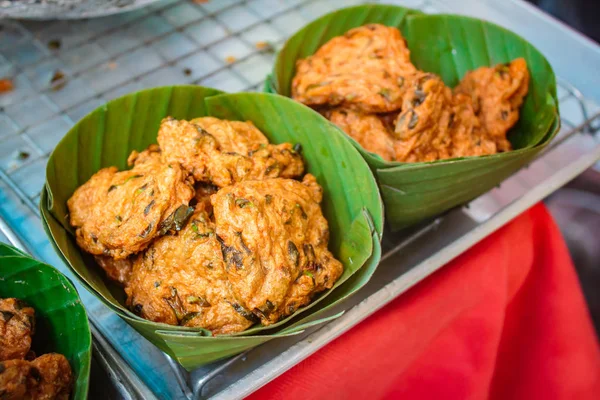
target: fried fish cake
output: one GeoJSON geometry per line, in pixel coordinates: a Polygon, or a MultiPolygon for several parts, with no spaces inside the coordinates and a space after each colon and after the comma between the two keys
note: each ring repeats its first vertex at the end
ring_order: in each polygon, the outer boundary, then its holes
{"type": "Polygon", "coordinates": [[[322,197],[322,190],[312,175],[307,174],[302,182],[288,179],[275,179],[260,181],[246,181],[222,189],[211,197],[215,217],[217,238],[220,242],[228,278],[233,292],[244,308],[259,316],[264,325],[272,324],[309,302],[316,293],[332,287],[343,271],[343,265],[328,251],[329,229],[319,204],[322,197]]]}
{"type": "Polygon", "coordinates": [[[255,180],[280,177],[294,178],[302,175],[304,167],[301,155],[288,143],[276,145],[270,144],[264,135],[250,122],[228,121],[210,117],[205,117],[189,121],[166,118],[162,121],[158,135],[158,142],[162,149],[164,160],[169,163],[179,163],[198,181],[212,183],[220,188],[244,180],[255,180]]]}
{"type": "Polygon", "coordinates": [[[315,54],[297,62],[295,76],[292,82],[292,96],[295,100],[311,106],[328,105],[354,109],[368,113],[378,113],[394,111],[401,107],[402,99],[408,83],[407,79],[417,70],[410,62],[410,53],[404,39],[398,29],[377,24],[370,24],[353,29],[341,36],[335,37],[322,46],[315,54]]]}
{"type": "Polygon", "coordinates": [[[152,321],[176,325],[200,327],[210,330],[215,334],[224,334],[238,332],[246,329],[258,320],[253,314],[244,310],[231,292],[219,243],[216,238],[214,224],[206,210],[210,205],[210,200],[200,199],[192,216],[186,227],[176,235],[167,235],[157,240],[142,254],[136,258],[130,283],[125,290],[128,296],[127,305],[137,314],[152,321]]]}
{"type": "Polygon", "coordinates": [[[255,146],[246,156],[238,153],[223,152],[213,159],[211,165],[211,179],[217,186],[222,187],[231,185],[237,182],[248,180],[261,180],[280,177],[293,178],[301,176],[304,170],[304,165],[301,157],[298,151],[296,151],[290,143],[285,143],[276,145],[271,144],[255,146]]]}
{"type": "Polygon", "coordinates": [[[526,62],[522,57],[505,64],[499,64],[494,67],[482,67],[467,73],[453,92],[467,95],[472,98],[475,113],[479,116],[483,127],[495,142],[499,151],[507,151],[511,149],[511,145],[506,137],[508,130],[516,124],[519,118],[519,110],[528,91],[530,77],[526,62]]]}
{"type": "Polygon", "coordinates": [[[473,105],[470,97],[461,93],[453,96],[448,130],[452,140],[451,157],[479,156],[483,155],[494,154],[497,152],[496,143],[487,133],[482,127],[480,121],[475,114],[473,105]]]}
{"type": "Polygon", "coordinates": [[[34,377],[40,374],[31,373],[32,368],[29,361],[16,359],[10,359],[12,360],[0,361],[0,397],[4,400],[19,400],[31,398],[30,388],[38,383],[34,377]]]}
{"type": "Polygon", "coordinates": [[[35,312],[33,308],[27,306],[23,301],[13,298],[0,299],[0,361],[15,359],[24,359],[30,351],[32,336],[35,330],[35,312]]]}
{"type": "Polygon", "coordinates": [[[20,360],[11,360],[0,362],[0,395],[3,400],[20,400],[24,399],[47,400],[68,400],[69,398],[72,386],[72,371],[68,361],[62,354],[50,353],[41,356],[32,361],[20,360]]]}
{"type": "Polygon", "coordinates": [[[383,122],[378,115],[372,114],[367,114],[351,110],[341,109],[335,109],[326,113],[326,117],[332,122],[353,138],[367,151],[378,154],[386,161],[395,161],[394,140],[383,122]]]}
{"type": "Polygon", "coordinates": [[[431,161],[450,157],[451,138],[448,132],[450,113],[449,106],[451,99],[451,91],[437,75],[427,73],[416,74],[403,98],[402,111],[398,116],[393,135],[398,140],[395,144],[396,160],[406,162],[431,161]]]}
{"type": "Polygon", "coordinates": [[[73,380],[71,368],[68,361],[63,355],[55,353],[50,353],[41,356],[30,362],[32,375],[36,382],[28,387],[32,399],[47,400],[68,400],[70,395],[73,380]]]}
{"type": "Polygon", "coordinates": [[[128,161],[134,167],[130,170],[119,172],[116,167],[104,168],[92,176],[86,183],[79,187],[68,201],[71,225],[76,229],[76,238],[78,245],[88,253],[112,257],[117,260],[122,260],[146,248],[154,238],[162,235],[171,229],[176,229],[191,212],[187,205],[195,193],[185,171],[177,164],[167,164],[162,162],[159,150],[156,146],[152,146],[142,153],[133,152],[128,161]]]}

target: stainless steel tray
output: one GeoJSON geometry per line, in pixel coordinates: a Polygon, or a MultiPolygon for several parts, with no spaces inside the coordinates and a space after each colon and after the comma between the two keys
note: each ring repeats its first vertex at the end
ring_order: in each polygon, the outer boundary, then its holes
{"type": "MultiPolygon", "coordinates": [[[[197,83],[230,91],[260,90],[263,78],[270,70],[276,49],[302,25],[324,13],[360,1],[296,0],[215,0],[201,4],[180,0],[166,0],[136,11],[107,18],[80,21],[28,22],[0,20],[0,76],[15,76],[15,91],[0,96],[0,240],[14,243],[72,276],[49,244],[42,229],[37,208],[39,191],[44,181],[44,168],[49,152],[70,126],[93,108],[124,93],[151,86],[184,83],[197,83]],[[58,70],[65,76],[51,83],[58,70]]],[[[461,209],[456,209],[409,231],[384,237],[384,260],[369,285],[332,312],[348,310],[340,319],[292,338],[273,341],[239,356],[187,374],[100,303],[82,287],[78,287],[93,326],[95,355],[105,365],[124,398],[166,398],[181,399],[197,397],[236,398],[249,394],[333,340],[452,259],[599,160],[600,140],[596,132],[599,126],[600,78],[595,72],[600,68],[600,47],[520,0],[383,1],[418,8],[429,13],[446,12],[467,14],[491,20],[522,34],[546,54],[560,78],[559,94],[563,126],[560,136],[542,156],[498,187],[461,209]]]]}
{"type": "Polygon", "coordinates": [[[158,0],[10,0],[0,2],[0,17],[47,20],[50,19],[65,19],[84,18],[104,16],[120,13],[143,7],[158,0]]]}

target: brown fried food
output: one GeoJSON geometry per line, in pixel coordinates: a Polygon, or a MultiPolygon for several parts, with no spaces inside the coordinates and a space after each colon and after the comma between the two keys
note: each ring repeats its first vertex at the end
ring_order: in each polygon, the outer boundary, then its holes
{"type": "Polygon", "coordinates": [[[377,153],[386,161],[418,162],[467,156],[476,156],[511,150],[511,145],[505,135],[518,122],[520,108],[528,91],[529,74],[525,60],[521,58],[491,68],[485,67],[469,72],[452,93],[437,76],[417,70],[410,62],[410,53],[399,31],[395,28],[372,24],[350,30],[344,35],[333,38],[319,49],[314,55],[297,62],[297,72],[292,83],[292,97],[298,101],[313,106],[355,139],[368,151],[377,153]],[[392,134],[393,139],[387,138],[386,131],[392,134]]]}
{"type": "Polygon", "coordinates": [[[32,336],[35,330],[35,312],[33,308],[27,306],[23,301],[13,298],[0,299],[0,361],[16,359],[24,359],[30,351],[32,336]]]}
{"type": "Polygon", "coordinates": [[[458,94],[453,96],[451,107],[451,111],[449,125],[449,132],[452,142],[451,157],[479,156],[483,155],[494,154],[497,152],[495,141],[489,137],[486,131],[482,128],[479,120],[475,114],[472,102],[470,97],[463,94],[458,94]]]}
{"type": "Polygon", "coordinates": [[[132,269],[132,261],[130,257],[121,260],[117,260],[109,256],[103,256],[96,255],[94,258],[99,266],[103,269],[108,277],[113,280],[117,282],[123,286],[126,286],[130,278],[132,269]]]}
{"type": "Polygon", "coordinates": [[[321,211],[319,204],[322,198],[322,190],[313,175],[307,174],[302,182],[286,179],[274,179],[262,181],[246,181],[222,189],[211,197],[215,216],[217,238],[220,242],[229,281],[233,292],[244,308],[259,316],[263,325],[269,325],[290,314],[309,302],[316,293],[331,288],[342,273],[344,267],[327,249],[329,234],[328,224],[321,211]]]}
{"type": "Polygon", "coordinates": [[[29,391],[32,399],[47,400],[68,400],[72,386],[72,371],[68,361],[63,355],[54,353],[42,355],[31,362],[31,372],[38,371],[39,374],[30,374],[37,380],[37,384],[29,386],[29,391]]]}
{"type": "Polygon", "coordinates": [[[352,110],[340,109],[335,109],[326,114],[327,118],[359,143],[367,151],[378,154],[386,161],[395,161],[394,140],[390,134],[383,121],[377,115],[358,112],[352,110]]]}
{"type": "Polygon", "coordinates": [[[166,118],[162,121],[158,136],[158,142],[163,151],[165,162],[181,164],[197,181],[212,183],[221,188],[245,180],[257,180],[280,177],[293,178],[303,175],[304,166],[300,154],[288,143],[276,145],[270,144],[264,135],[250,122],[228,121],[210,117],[205,117],[188,121],[166,118]]]}
{"type": "Polygon", "coordinates": [[[20,400],[24,399],[47,400],[68,400],[70,395],[72,384],[72,371],[67,359],[61,354],[52,353],[43,355],[32,361],[20,360],[11,360],[0,362],[0,398],[4,400],[20,400]]]}
{"type": "Polygon", "coordinates": [[[128,296],[127,305],[137,314],[152,321],[176,325],[200,327],[210,330],[215,334],[224,334],[242,331],[258,320],[252,313],[243,314],[235,310],[241,307],[231,292],[219,243],[216,238],[214,223],[206,209],[211,206],[207,198],[200,198],[195,211],[186,227],[176,235],[167,235],[157,240],[141,255],[136,258],[131,281],[125,290],[128,296]]]}
{"type": "Polygon", "coordinates": [[[171,229],[177,229],[185,217],[189,217],[188,204],[194,193],[191,183],[186,179],[186,174],[178,164],[168,165],[161,161],[160,152],[156,146],[152,146],[142,153],[133,152],[128,161],[134,167],[130,170],[119,172],[116,167],[104,168],[92,176],[88,182],[78,188],[68,202],[71,225],[76,228],[76,237],[78,245],[91,254],[109,256],[119,261],[146,248],[154,238],[162,235],[171,229]]]}
{"type": "Polygon", "coordinates": [[[32,397],[29,391],[31,387],[37,384],[36,379],[32,376],[40,376],[37,374],[31,374],[31,365],[29,361],[24,360],[12,359],[13,360],[0,361],[0,398],[4,400],[20,400],[32,397]]]}
{"type": "Polygon", "coordinates": [[[410,53],[404,39],[398,29],[377,24],[371,24],[353,29],[341,36],[335,37],[322,46],[313,56],[297,61],[296,74],[292,83],[292,96],[295,100],[311,106],[324,105],[352,108],[367,113],[375,113],[395,111],[401,107],[404,93],[408,84],[407,79],[417,70],[410,62],[410,53]]]}
{"type": "Polygon", "coordinates": [[[406,162],[431,161],[450,157],[451,138],[448,132],[450,113],[448,105],[451,99],[451,91],[437,75],[418,72],[415,76],[403,98],[402,111],[398,116],[393,136],[398,140],[395,144],[396,160],[406,162]]]}
{"type": "Polygon", "coordinates": [[[507,151],[512,148],[506,137],[508,130],[516,124],[519,118],[519,109],[523,102],[528,90],[530,75],[525,61],[522,57],[505,64],[500,64],[493,67],[482,67],[467,73],[454,90],[456,94],[462,93],[471,97],[474,107],[474,111],[479,117],[485,130],[496,143],[499,151],[507,151]]]}

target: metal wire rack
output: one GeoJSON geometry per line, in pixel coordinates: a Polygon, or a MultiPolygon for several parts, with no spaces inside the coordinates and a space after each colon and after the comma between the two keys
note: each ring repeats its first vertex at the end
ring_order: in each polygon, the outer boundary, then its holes
{"type": "MultiPolygon", "coordinates": [[[[92,109],[120,95],[147,87],[177,84],[199,84],[229,91],[260,90],[264,78],[271,68],[275,53],[290,35],[309,21],[325,13],[361,1],[295,0],[217,0],[210,1],[164,0],[148,7],[124,14],[90,20],[49,22],[0,20],[0,78],[11,76],[15,89],[0,96],[0,240],[10,242],[71,275],[54,253],[42,230],[38,208],[40,190],[45,180],[45,165],[50,152],[68,129],[92,109]]],[[[449,255],[445,249],[474,230],[493,225],[492,221],[519,203],[521,212],[526,203],[539,200],[600,157],[600,144],[594,138],[600,122],[596,106],[566,80],[559,80],[559,96],[563,128],[559,136],[537,160],[491,192],[472,202],[468,208],[455,210],[409,232],[385,236],[383,263],[390,264],[385,275],[378,273],[368,288],[342,306],[358,310],[361,301],[375,301],[376,294],[418,265],[419,258],[400,262],[396,256],[402,250],[419,244],[424,237],[430,242],[438,241],[435,253],[449,255]],[[453,236],[443,242],[435,232],[446,229],[453,224],[453,236]]],[[[280,358],[251,351],[200,369],[189,374],[147,342],[122,321],[112,314],[82,287],[77,286],[92,322],[95,351],[126,398],[197,398],[211,395],[236,396],[259,383],[239,386],[270,366],[264,375],[272,378],[290,366],[280,358]]],[[[323,329],[315,328],[296,338],[267,345],[272,354],[291,354],[295,364],[319,347],[314,345],[300,351],[297,346],[313,334],[321,340],[336,329],[336,322],[323,329]]],[[[405,0],[392,2],[431,13],[456,11],[442,1],[405,0]]],[[[353,325],[344,321],[346,330],[353,325]]]]}

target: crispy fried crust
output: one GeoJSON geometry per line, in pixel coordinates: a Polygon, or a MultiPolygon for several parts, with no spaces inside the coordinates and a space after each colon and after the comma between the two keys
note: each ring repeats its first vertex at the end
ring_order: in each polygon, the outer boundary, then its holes
{"type": "Polygon", "coordinates": [[[395,161],[394,140],[384,122],[377,115],[369,114],[343,109],[335,109],[325,114],[328,119],[357,141],[365,150],[380,155],[385,161],[395,161]]]}
{"type": "Polygon", "coordinates": [[[133,152],[129,160],[134,166],[131,170],[119,172],[113,167],[102,169],[91,177],[89,181],[77,189],[68,202],[71,225],[76,228],[76,237],[78,245],[91,254],[108,256],[121,260],[146,248],[154,238],[163,234],[169,227],[164,225],[180,207],[186,208],[194,193],[190,183],[186,178],[186,174],[178,164],[169,165],[160,161],[160,154],[155,146],[141,153],[133,152]]]}
{"type": "Polygon", "coordinates": [[[68,400],[72,386],[72,371],[68,361],[63,355],[54,353],[42,355],[31,362],[32,372],[35,370],[39,371],[39,378],[37,384],[30,386],[29,390],[33,399],[48,400],[56,399],[57,400],[68,400]]]}
{"type": "Polygon", "coordinates": [[[377,24],[371,24],[350,30],[342,36],[336,37],[325,44],[313,55],[297,62],[297,71],[292,83],[292,96],[295,100],[311,106],[324,105],[339,106],[369,113],[377,113],[393,111],[400,108],[406,87],[406,77],[417,70],[410,62],[410,54],[405,41],[397,29],[377,24]]]}
{"type": "Polygon", "coordinates": [[[35,330],[35,312],[33,308],[27,306],[23,301],[13,298],[0,299],[0,361],[16,359],[24,359],[30,351],[32,336],[35,330]]]}
{"type": "MultiPolygon", "coordinates": [[[[271,324],[309,302],[316,293],[332,287],[344,268],[327,249],[328,235],[327,222],[321,212],[322,189],[312,175],[306,175],[302,182],[286,178],[299,178],[305,172],[300,148],[287,143],[274,145],[250,122],[226,121],[206,116],[189,122],[167,118],[162,121],[158,136],[160,147],[155,145],[141,153],[133,152],[128,161],[133,167],[132,171],[118,172],[115,167],[101,170],[75,192],[68,204],[79,245],[92,254],[110,278],[125,286],[128,308],[145,319],[166,324],[205,328],[216,334],[228,334],[242,331],[256,323],[271,324]],[[261,215],[247,221],[247,234],[240,230],[233,233],[238,242],[227,245],[232,236],[227,227],[234,215],[222,203],[247,192],[251,199],[256,195],[262,199],[261,215]],[[271,241],[282,239],[283,247],[272,250],[272,260],[256,239],[250,244],[261,258],[243,261],[238,245],[246,254],[250,251],[243,242],[243,236],[257,231],[257,221],[264,225],[263,236],[276,235],[271,241]],[[247,269],[250,273],[239,272],[241,262],[250,262],[247,269]],[[145,228],[142,234],[125,223],[145,228]],[[186,219],[177,218],[183,206],[186,219]],[[264,279],[264,287],[256,287],[257,280],[264,279]],[[222,238],[216,231],[220,225],[223,232],[222,238]],[[186,177],[196,182],[193,189],[186,177]],[[220,218],[215,211],[217,206],[221,210],[220,218]],[[177,229],[162,229],[174,225],[177,229]]],[[[234,200],[236,209],[253,208],[252,203],[240,197],[234,200]]]]}
{"type": "Polygon", "coordinates": [[[17,359],[0,361],[0,398],[8,400],[34,399],[39,400],[68,400],[72,386],[72,371],[68,361],[62,354],[51,353],[40,356],[32,361],[17,359]]]}
{"type": "Polygon", "coordinates": [[[292,83],[292,97],[298,101],[313,106],[357,141],[368,151],[378,154],[386,161],[418,162],[468,156],[476,156],[511,150],[511,145],[506,136],[508,131],[518,120],[520,107],[528,90],[529,74],[525,60],[521,58],[493,67],[483,67],[467,73],[453,93],[438,76],[417,70],[411,63],[406,43],[397,29],[374,24],[349,30],[345,35],[333,38],[319,49],[313,56],[298,61],[296,74],[292,83]]]}
{"type": "Polygon", "coordinates": [[[405,95],[402,112],[398,117],[395,130],[396,136],[399,141],[396,145],[396,159],[407,162],[430,161],[455,157],[476,156],[511,150],[511,144],[506,137],[508,131],[518,121],[520,108],[528,89],[529,74],[524,59],[517,59],[507,65],[503,64],[492,67],[483,67],[468,73],[454,91],[453,96],[437,75],[423,74],[412,81],[412,87],[405,95]]]}
{"type": "Polygon", "coordinates": [[[159,130],[158,141],[162,149],[165,162],[181,164],[197,181],[211,183],[219,187],[223,187],[245,180],[257,180],[280,177],[293,178],[301,176],[304,169],[302,158],[289,143],[271,145],[261,132],[250,122],[227,121],[211,117],[205,117],[187,121],[170,118],[164,119],[159,130]]]}
{"type": "Polygon", "coordinates": [[[461,94],[456,94],[453,97],[450,109],[449,133],[452,139],[451,157],[477,156],[497,153],[497,149],[495,141],[490,137],[482,126],[480,121],[475,114],[471,100],[468,96],[461,94]]]}
{"type": "Polygon", "coordinates": [[[12,298],[0,299],[0,399],[50,399],[68,400],[71,389],[72,374],[70,365],[63,355],[53,353],[43,355],[37,358],[30,349],[32,336],[35,329],[35,311],[20,300],[12,298]],[[36,358],[32,361],[27,360],[36,358]]]}
{"type": "Polygon", "coordinates": [[[323,216],[319,204],[322,197],[321,189],[312,175],[307,174],[302,182],[286,179],[274,179],[262,181],[247,181],[222,189],[211,197],[215,216],[217,238],[220,242],[229,281],[233,292],[245,309],[259,316],[262,323],[268,325],[293,312],[310,301],[315,294],[331,287],[342,274],[343,266],[327,249],[329,232],[327,221],[323,216]]]}
{"type": "Polygon", "coordinates": [[[0,395],[3,400],[20,400],[28,398],[29,392],[29,388],[36,383],[36,382],[31,375],[31,367],[30,362],[25,360],[14,359],[12,360],[0,361],[0,395]]]}
{"type": "Polygon", "coordinates": [[[245,318],[233,307],[240,307],[232,293],[228,282],[220,246],[215,234],[215,225],[205,208],[210,207],[210,202],[201,200],[186,227],[176,235],[167,235],[157,240],[141,255],[135,259],[131,282],[125,290],[128,296],[127,305],[137,314],[152,321],[176,325],[203,327],[210,330],[215,334],[224,334],[238,332],[246,329],[256,321],[245,318]]]}
{"type": "Polygon", "coordinates": [[[441,79],[433,74],[420,73],[416,74],[403,98],[402,111],[397,118],[394,133],[396,140],[396,160],[405,162],[428,161],[449,157],[450,153],[451,139],[447,131],[450,113],[447,107],[451,97],[451,91],[446,87],[441,79]]]}
{"type": "Polygon", "coordinates": [[[495,141],[500,151],[507,151],[511,149],[510,143],[506,138],[507,131],[516,124],[519,118],[519,110],[528,91],[530,75],[524,58],[518,58],[507,64],[500,64],[493,67],[482,67],[467,73],[460,83],[455,89],[455,93],[462,93],[471,97],[474,107],[474,112],[479,115],[484,128],[495,141]]]}

